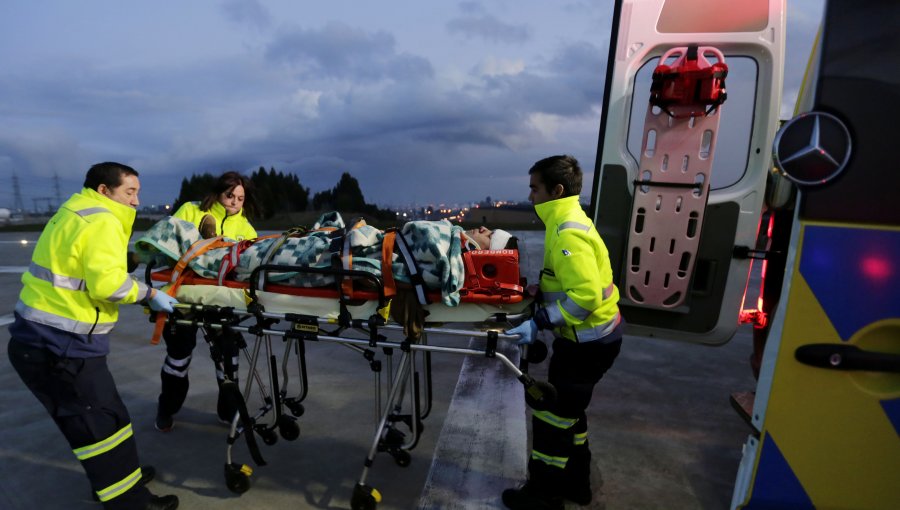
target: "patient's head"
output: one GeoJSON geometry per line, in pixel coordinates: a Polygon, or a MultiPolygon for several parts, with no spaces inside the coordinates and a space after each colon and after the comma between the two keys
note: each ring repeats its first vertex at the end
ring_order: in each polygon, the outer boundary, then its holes
{"type": "Polygon", "coordinates": [[[476,229],[466,230],[465,233],[467,237],[478,245],[479,249],[486,250],[501,250],[507,248],[515,248],[515,239],[507,232],[501,229],[491,230],[486,227],[482,226],[476,229]]]}

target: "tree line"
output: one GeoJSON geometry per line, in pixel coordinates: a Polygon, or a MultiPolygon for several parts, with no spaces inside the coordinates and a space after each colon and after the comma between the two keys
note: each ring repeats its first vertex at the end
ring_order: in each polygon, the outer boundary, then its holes
{"type": "MultiPolygon", "coordinates": [[[[248,176],[253,186],[253,194],[258,210],[258,215],[263,219],[269,219],[277,214],[306,211],[310,208],[315,211],[334,210],[344,212],[358,213],[384,219],[393,218],[394,213],[366,203],[358,181],[348,173],[344,172],[335,187],[314,194],[310,201],[310,189],[303,186],[296,174],[277,171],[272,167],[267,171],[263,166],[248,176]]],[[[187,201],[200,201],[208,194],[219,176],[205,173],[182,179],[180,191],[175,203],[175,210],[187,201]]]]}

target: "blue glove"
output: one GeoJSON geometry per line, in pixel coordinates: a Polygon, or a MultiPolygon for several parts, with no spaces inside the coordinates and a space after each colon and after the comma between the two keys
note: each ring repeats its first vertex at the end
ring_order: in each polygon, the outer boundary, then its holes
{"type": "Polygon", "coordinates": [[[174,312],[173,305],[178,304],[178,302],[175,298],[168,295],[167,293],[157,290],[149,300],[149,307],[154,311],[160,312],[161,311],[170,313],[174,312]]]}
{"type": "Polygon", "coordinates": [[[533,319],[531,319],[515,327],[503,332],[509,335],[519,335],[519,339],[516,343],[520,345],[532,344],[534,342],[538,329],[537,325],[533,319]]]}

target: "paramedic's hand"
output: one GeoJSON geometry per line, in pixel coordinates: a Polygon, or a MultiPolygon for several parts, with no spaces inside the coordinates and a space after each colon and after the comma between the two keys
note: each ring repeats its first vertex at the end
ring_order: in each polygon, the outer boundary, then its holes
{"type": "Polygon", "coordinates": [[[503,332],[509,335],[519,335],[519,339],[516,343],[519,345],[524,345],[531,344],[534,342],[538,329],[535,321],[531,319],[515,327],[503,332]]]}
{"type": "Polygon", "coordinates": [[[173,305],[178,303],[178,301],[164,292],[154,290],[154,292],[150,299],[148,304],[153,311],[173,313],[173,305]]]}

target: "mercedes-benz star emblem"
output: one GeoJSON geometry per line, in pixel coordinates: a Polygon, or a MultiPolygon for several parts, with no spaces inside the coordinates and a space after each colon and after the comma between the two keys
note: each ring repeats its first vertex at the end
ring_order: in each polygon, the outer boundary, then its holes
{"type": "Polygon", "coordinates": [[[809,186],[825,184],[839,175],[847,165],[851,154],[852,143],[849,131],[843,122],[833,115],[822,112],[810,112],[799,115],[787,122],[776,135],[773,146],[773,156],[776,167],[790,180],[800,185],[809,186]]]}

